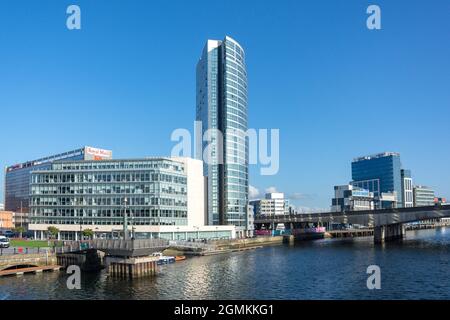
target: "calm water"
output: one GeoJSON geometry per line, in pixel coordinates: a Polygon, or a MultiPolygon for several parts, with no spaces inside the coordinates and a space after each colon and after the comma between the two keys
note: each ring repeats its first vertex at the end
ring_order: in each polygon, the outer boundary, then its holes
{"type": "Polygon", "coordinates": [[[82,290],[68,290],[66,286],[67,276],[63,273],[47,273],[18,277],[0,278],[0,299],[450,299],[450,228],[409,232],[403,242],[375,246],[370,238],[361,238],[354,240],[343,240],[329,239],[303,243],[292,246],[274,246],[251,251],[216,256],[191,258],[183,262],[161,267],[161,272],[157,277],[138,280],[117,280],[108,278],[104,272],[89,275],[83,274],[82,281],[82,290]],[[378,264],[381,269],[381,290],[368,290],[366,286],[367,275],[366,270],[368,265],[378,264]]]}

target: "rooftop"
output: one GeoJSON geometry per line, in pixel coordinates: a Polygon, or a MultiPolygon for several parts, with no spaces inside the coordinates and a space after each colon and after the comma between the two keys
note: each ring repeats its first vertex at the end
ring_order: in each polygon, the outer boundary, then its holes
{"type": "Polygon", "coordinates": [[[15,170],[21,169],[38,165],[45,163],[62,160],[79,155],[82,155],[86,153],[99,153],[106,154],[110,156],[113,153],[109,150],[100,149],[87,146],[85,146],[78,149],[54,155],[49,156],[35,160],[25,162],[17,164],[7,167],[6,171],[9,172],[15,170]]]}
{"type": "Polygon", "coordinates": [[[353,159],[353,162],[375,159],[380,158],[392,156],[400,156],[400,154],[396,152],[382,152],[384,153],[380,153],[366,156],[358,157],[353,159]]]}

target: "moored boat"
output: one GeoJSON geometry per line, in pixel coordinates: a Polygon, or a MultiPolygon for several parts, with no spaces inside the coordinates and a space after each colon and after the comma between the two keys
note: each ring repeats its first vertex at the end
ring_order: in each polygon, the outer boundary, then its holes
{"type": "Polygon", "coordinates": [[[159,265],[173,263],[175,262],[175,257],[171,256],[165,256],[160,252],[156,252],[151,255],[154,257],[158,257],[158,259],[157,264],[159,265]]]}
{"type": "Polygon", "coordinates": [[[176,256],[175,259],[175,261],[178,261],[176,262],[186,260],[186,256],[176,256]]]}

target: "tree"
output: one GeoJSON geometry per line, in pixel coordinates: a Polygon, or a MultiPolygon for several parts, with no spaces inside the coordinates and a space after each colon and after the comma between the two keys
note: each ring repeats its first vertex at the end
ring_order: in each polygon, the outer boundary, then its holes
{"type": "Polygon", "coordinates": [[[22,238],[22,234],[27,230],[22,226],[18,226],[18,227],[13,228],[13,232],[18,233],[19,233],[19,237],[22,238]]]}
{"type": "Polygon", "coordinates": [[[86,229],[82,231],[82,234],[84,238],[88,238],[89,239],[93,238],[94,234],[93,230],[91,229],[86,229]]]}
{"type": "Polygon", "coordinates": [[[56,238],[59,232],[59,229],[53,226],[51,226],[47,228],[48,233],[51,239],[52,238],[56,238]]]}

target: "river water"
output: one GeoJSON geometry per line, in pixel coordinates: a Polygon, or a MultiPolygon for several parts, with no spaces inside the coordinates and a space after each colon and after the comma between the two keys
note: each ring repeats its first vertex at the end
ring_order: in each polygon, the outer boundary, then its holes
{"type": "Polygon", "coordinates": [[[372,238],[359,238],[351,240],[329,239],[302,242],[292,246],[284,245],[267,247],[255,250],[205,257],[194,257],[182,262],[161,267],[160,273],[155,277],[136,280],[121,280],[108,278],[104,271],[94,274],[82,274],[82,290],[68,290],[66,283],[68,275],[63,272],[24,275],[19,277],[0,277],[0,299],[187,299],[446,299],[450,299],[450,227],[429,230],[413,231],[407,232],[407,237],[404,241],[374,246],[372,238]],[[368,290],[366,283],[369,276],[366,272],[369,265],[378,265],[381,270],[381,290],[368,290]]]}

